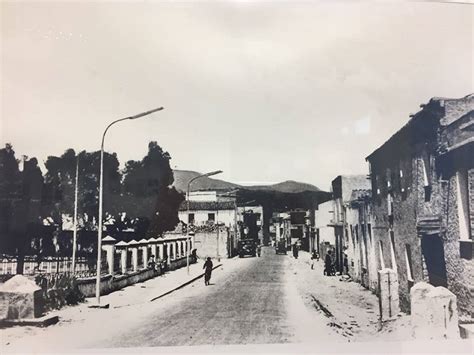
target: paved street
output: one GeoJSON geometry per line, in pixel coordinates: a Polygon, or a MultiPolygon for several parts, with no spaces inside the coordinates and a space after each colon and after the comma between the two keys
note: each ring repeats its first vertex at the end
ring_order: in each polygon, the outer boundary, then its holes
{"type": "Polygon", "coordinates": [[[242,267],[222,275],[216,275],[208,287],[198,284],[205,291],[197,295],[184,298],[182,302],[164,312],[150,313],[148,317],[138,324],[118,334],[113,344],[100,342],[92,345],[99,347],[115,346],[122,347],[199,345],[208,344],[233,344],[280,343],[305,340],[304,328],[299,326],[297,318],[303,317],[300,321],[304,320],[304,306],[296,296],[288,294],[290,283],[287,271],[288,261],[287,256],[275,255],[273,248],[264,248],[262,258],[247,258],[236,261],[243,264],[242,267]]]}
{"type": "MultiPolygon", "coordinates": [[[[9,351],[84,348],[171,346],[215,344],[260,344],[314,341],[316,333],[318,341],[328,341],[333,338],[343,342],[348,341],[328,326],[322,314],[315,312],[309,312],[296,290],[294,279],[289,267],[289,257],[284,255],[275,255],[274,248],[263,248],[262,258],[230,259],[224,266],[214,271],[210,286],[206,287],[201,280],[154,302],[140,302],[139,290],[133,291],[133,298],[138,304],[115,308],[113,303],[110,310],[92,310],[82,306],[70,309],[77,314],[69,319],[63,319],[62,324],[39,330],[31,329],[31,336],[26,335],[8,345],[5,349],[9,351]],[[83,318],[77,319],[78,309],[83,314],[83,318]],[[77,338],[77,334],[81,334],[81,338],[77,338]]],[[[151,292],[144,289],[148,301],[151,292]]]]}

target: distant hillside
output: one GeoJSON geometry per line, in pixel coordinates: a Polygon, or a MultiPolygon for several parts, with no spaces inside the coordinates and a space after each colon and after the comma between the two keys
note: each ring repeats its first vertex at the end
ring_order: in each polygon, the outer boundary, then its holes
{"type": "MultiPolygon", "coordinates": [[[[191,191],[200,190],[226,190],[236,188],[241,186],[228,182],[222,180],[204,177],[194,181],[191,186],[191,191]]],[[[182,192],[186,192],[189,181],[196,176],[200,175],[200,173],[192,171],[180,170],[173,170],[174,176],[174,181],[173,185],[177,190],[182,192]]]]}
{"type": "Polygon", "coordinates": [[[269,190],[281,192],[286,193],[298,193],[306,191],[312,191],[314,192],[321,191],[319,188],[313,185],[295,181],[290,180],[271,185],[248,186],[244,187],[251,190],[269,190]]]}
{"type": "MultiPolygon", "coordinates": [[[[276,191],[284,193],[298,193],[307,191],[314,192],[322,191],[319,188],[313,185],[305,183],[293,181],[285,181],[280,183],[269,185],[244,186],[217,179],[204,177],[194,181],[191,187],[191,191],[200,190],[211,190],[215,189],[220,190],[227,190],[239,188],[255,191],[276,191]]],[[[174,182],[173,186],[178,190],[182,192],[186,192],[188,182],[193,178],[199,175],[200,173],[192,171],[178,170],[173,170],[174,174],[174,182]]]]}

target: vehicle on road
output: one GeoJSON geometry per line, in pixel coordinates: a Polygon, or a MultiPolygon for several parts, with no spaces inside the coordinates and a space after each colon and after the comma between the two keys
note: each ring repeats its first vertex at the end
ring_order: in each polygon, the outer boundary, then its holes
{"type": "Polygon", "coordinates": [[[276,243],[275,248],[276,254],[287,254],[287,250],[286,243],[284,240],[281,240],[276,243]]]}
{"type": "Polygon", "coordinates": [[[256,256],[256,250],[257,244],[255,240],[253,239],[243,239],[245,240],[240,240],[238,243],[238,253],[240,258],[242,258],[246,255],[250,255],[254,257],[256,256]]]}

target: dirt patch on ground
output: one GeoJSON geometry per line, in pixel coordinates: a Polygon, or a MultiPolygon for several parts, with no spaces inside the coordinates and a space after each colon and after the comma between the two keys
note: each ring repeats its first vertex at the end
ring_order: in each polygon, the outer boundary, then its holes
{"type": "Polygon", "coordinates": [[[309,256],[304,253],[300,253],[300,257],[296,259],[290,257],[289,264],[299,293],[308,308],[323,315],[327,321],[327,325],[350,341],[403,340],[409,336],[409,316],[401,315],[393,321],[380,323],[379,318],[378,301],[377,296],[357,283],[337,276],[328,277],[323,275],[323,262],[315,263],[314,269],[311,270],[309,256]]]}

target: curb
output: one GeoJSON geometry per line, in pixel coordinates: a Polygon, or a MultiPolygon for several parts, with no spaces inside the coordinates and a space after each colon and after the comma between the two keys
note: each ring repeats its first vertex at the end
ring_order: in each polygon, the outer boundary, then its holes
{"type": "Polygon", "coordinates": [[[9,320],[5,319],[0,321],[0,326],[4,327],[19,326],[27,326],[46,327],[58,323],[59,319],[58,315],[47,315],[39,318],[27,319],[13,319],[9,320]]]}
{"type": "MultiPolygon", "coordinates": [[[[204,277],[204,273],[203,273],[195,277],[176,287],[156,297],[152,298],[149,302],[152,302],[165,296],[186,286],[203,277],[204,277]]],[[[211,270],[214,270],[219,267],[223,265],[224,264],[219,264],[212,268],[214,269],[211,270]]]]}

